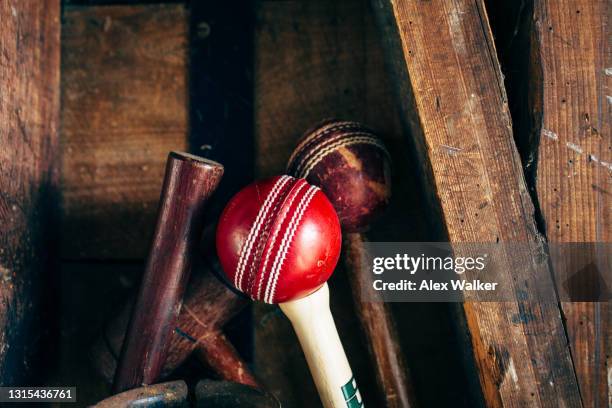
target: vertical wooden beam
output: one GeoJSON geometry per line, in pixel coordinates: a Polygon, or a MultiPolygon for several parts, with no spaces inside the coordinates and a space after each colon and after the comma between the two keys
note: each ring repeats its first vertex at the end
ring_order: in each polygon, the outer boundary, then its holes
{"type": "Polygon", "coordinates": [[[58,0],[38,1],[7,0],[0,3],[0,153],[0,385],[18,384],[25,379],[33,363],[32,354],[41,344],[39,327],[42,281],[51,270],[55,255],[53,251],[56,234],[54,220],[58,201],[57,188],[58,127],[59,113],[60,4],[58,0]]]}
{"type": "MultiPolygon", "coordinates": [[[[610,45],[610,3],[605,0],[535,0],[534,5],[532,39],[532,71],[540,75],[530,75],[530,105],[533,122],[532,134],[538,136],[536,182],[538,198],[547,237],[551,244],[581,242],[611,242],[610,232],[612,223],[612,140],[610,132],[611,99],[612,55],[610,45]]],[[[608,303],[605,298],[604,303],[588,302],[563,302],[562,306],[567,322],[567,329],[584,407],[608,407],[606,357],[611,352],[606,349],[608,303]]],[[[607,272],[606,258],[610,257],[594,248],[586,249],[582,251],[553,251],[557,254],[565,253],[569,256],[552,256],[552,265],[558,277],[575,272],[568,269],[580,265],[592,265],[599,274],[607,272]]]]}
{"type": "MultiPolygon", "coordinates": [[[[412,133],[427,181],[431,187],[432,203],[437,202],[450,242],[520,242],[530,249],[529,253],[508,255],[502,270],[511,271],[517,282],[534,283],[529,270],[544,253],[534,217],[534,208],[528,193],[519,157],[514,142],[504,86],[483,0],[448,0],[432,2],[373,0],[381,27],[388,41],[389,61],[396,70],[399,99],[403,107],[405,123],[412,133]]],[[[471,334],[474,356],[486,405],[491,407],[512,406],[581,406],[580,397],[559,309],[551,299],[534,298],[528,302],[480,303],[464,303],[464,309],[471,334]]],[[[537,279],[553,279],[546,269],[537,279]]]]}
{"type": "MultiPolygon", "coordinates": [[[[530,185],[538,204],[541,227],[553,249],[551,253],[552,266],[561,286],[574,272],[583,277],[589,270],[601,276],[606,272],[605,246],[582,246],[579,250],[573,249],[566,243],[610,243],[610,169],[607,164],[612,162],[610,150],[610,103],[605,95],[612,84],[609,17],[609,5],[604,1],[490,1],[489,8],[502,66],[506,75],[510,103],[517,139],[530,185]],[[591,269],[579,271],[582,267],[591,265],[591,269]]],[[[610,324],[608,302],[562,302],[572,357],[579,383],[583,405],[590,407],[605,407],[608,400],[606,358],[610,353],[610,344],[606,344],[610,324]]],[[[593,292],[588,300],[596,300],[593,292]]]]}

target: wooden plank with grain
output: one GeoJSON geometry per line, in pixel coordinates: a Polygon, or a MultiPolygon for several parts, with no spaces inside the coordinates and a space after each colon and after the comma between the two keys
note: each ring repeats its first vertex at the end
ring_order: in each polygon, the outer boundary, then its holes
{"type": "Polygon", "coordinates": [[[52,275],[56,255],[54,243],[57,237],[58,169],[59,146],[60,18],[60,5],[58,0],[39,2],[10,1],[0,1],[0,137],[0,382],[3,386],[18,385],[29,380],[38,364],[33,355],[41,348],[40,338],[42,327],[49,325],[54,316],[45,322],[41,321],[43,289],[53,288],[52,275]]]}
{"type": "MultiPolygon", "coordinates": [[[[530,110],[533,126],[531,133],[538,136],[536,179],[537,194],[548,241],[552,244],[584,242],[610,242],[610,231],[612,223],[612,140],[610,136],[610,94],[612,58],[610,49],[609,2],[604,0],[592,1],[585,0],[559,1],[537,0],[534,4],[532,30],[532,71],[541,75],[530,75],[530,110]]],[[[584,407],[607,407],[607,379],[606,356],[610,354],[606,346],[608,319],[608,302],[562,302],[574,365],[576,369],[584,407]]],[[[609,256],[594,248],[585,251],[557,250],[550,260],[557,276],[568,276],[577,265],[594,265],[599,274],[609,268],[609,256]],[[569,257],[559,255],[565,252],[569,257]]]]}
{"type": "Polygon", "coordinates": [[[62,30],[62,140],[63,222],[62,257],[68,259],[143,259],[152,233],[167,152],[187,149],[188,117],[187,64],[188,14],[183,4],[168,5],[99,6],[89,7],[68,6],[64,11],[62,30]]]}
{"type": "MultiPolygon", "coordinates": [[[[529,248],[529,252],[512,254],[503,260],[507,284],[513,281],[523,284],[552,279],[547,269],[538,275],[531,275],[544,253],[541,236],[537,231],[532,201],[528,193],[513,135],[504,86],[484,4],[479,0],[450,0],[439,2],[424,2],[373,0],[379,19],[379,24],[387,41],[389,61],[396,72],[397,91],[404,111],[404,122],[412,134],[427,182],[431,187],[431,202],[438,206],[450,242],[519,242],[529,248]]],[[[493,303],[466,302],[464,306],[482,391],[486,406],[582,406],[559,308],[551,299],[540,298],[531,293],[531,300],[493,303]]]]}
{"type": "Polygon", "coordinates": [[[611,162],[609,129],[610,107],[606,95],[612,81],[607,5],[604,1],[515,1],[491,2],[488,7],[506,80],[517,142],[522,155],[528,181],[537,201],[541,226],[551,246],[551,262],[563,299],[575,301],[562,303],[570,347],[584,406],[606,407],[607,380],[606,359],[611,346],[605,342],[609,328],[608,305],[601,297],[604,293],[587,293],[584,285],[579,296],[577,282],[593,283],[602,278],[609,284],[609,276],[603,275],[608,269],[609,253],[603,243],[610,243],[610,172],[606,164],[611,162]],[[581,299],[594,301],[598,295],[603,302],[577,302],[581,299]],[[563,289],[572,286],[572,290],[563,289]]]}

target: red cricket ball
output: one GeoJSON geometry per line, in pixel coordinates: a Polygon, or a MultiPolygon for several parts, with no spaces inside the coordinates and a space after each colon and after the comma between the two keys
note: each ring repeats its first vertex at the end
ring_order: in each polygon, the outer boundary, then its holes
{"type": "Polygon", "coordinates": [[[342,227],[347,232],[362,231],[385,208],[391,195],[390,156],[383,143],[376,134],[360,123],[347,121],[327,120],[306,132],[300,140],[288,163],[288,173],[296,177],[304,178],[312,184],[320,186],[337,211],[342,227]]]}
{"type": "Polygon", "coordinates": [[[216,247],[224,272],[237,288],[254,299],[268,303],[280,303],[309,295],[329,279],[338,261],[341,243],[341,231],[337,215],[333,207],[321,190],[304,180],[288,176],[277,176],[251,184],[243,189],[232,198],[221,215],[216,234],[216,247]]]}

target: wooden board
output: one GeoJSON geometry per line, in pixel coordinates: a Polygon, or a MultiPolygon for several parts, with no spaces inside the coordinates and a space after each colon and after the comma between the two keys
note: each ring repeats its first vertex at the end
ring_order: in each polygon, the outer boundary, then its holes
{"type": "Polygon", "coordinates": [[[60,3],[56,0],[41,2],[10,1],[0,1],[0,89],[0,343],[0,383],[5,386],[18,385],[32,374],[31,370],[37,366],[33,354],[40,348],[41,324],[50,325],[54,315],[45,322],[41,322],[42,287],[51,281],[55,256],[53,243],[57,240],[56,210],[58,174],[57,170],[59,111],[60,3]]]}
{"type": "MultiPolygon", "coordinates": [[[[529,271],[544,254],[534,217],[534,208],[528,193],[519,157],[514,142],[504,86],[483,1],[477,0],[423,2],[373,0],[387,43],[390,64],[395,68],[398,94],[404,110],[403,119],[413,136],[425,177],[430,186],[432,203],[437,204],[450,242],[521,242],[530,247],[530,253],[507,256],[503,270],[513,271],[513,276],[506,276],[507,284],[512,280],[529,283],[550,278],[549,270],[534,278],[529,271]]],[[[536,298],[533,302],[465,303],[464,307],[485,404],[490,407],[511,406],[582,406],[559,309],[556,303],[536,298]]]]}
{"type": "MultiPolygon", "coordinates": [[[[263,177],[284,172],[287,160],[298,139],[305,130],[324,118],[335,117],[361,121],[379,131],[393,155],[393,188],[391,206],[371,231],[372,239],[393,241],[430,240],[415,181],[413,163],[404,159],[408,147],[402,130],[384,65],[382,48],[368,1],[332,1],[318,0],[314,1],[259,1],[255,3],[257,22],[255,33],[255,121],[256,175],[263,177]]],[[[470,406],[464,400],[465,388],[463,378],[459,376],[457,345],[452,336],[445,305],[405,305],[394,305],[404,347],[418,387],[417,394],[423,406],[470,406]],[[433,384],[444,386],[445,393],[435,392],[433,384]],[[442,373],[432,361],[446,365],[442,373]]],[[[262,380],[286,407],[314,407],[320,404],[296,338],[289,323],[277,308],[262,305],[255,305],[255,370],[262,380]]],[[[367,406],[383,406],[376,398],[374,373],[368,363],[366,347],[361,339],[345,272],[339,267],[331,279],[332,309],[341,337],[367,406]]]]}
{"type": "Polygon", "coordinates": [[[154,225],[166,157],[170,150],[185,150],[187,146],[188,118],[187,65],[187,42],[188,28],[187,13],[183,5],[139,5],[130,6],[69,7],[64,10],[62,30],[62,142],[63,222],[62,257],[66,259],[139,259],[146,255],[154,225]]]}
{"type": "MultiPolygon", "coordinates": [[[[531,3],[509,1],[499,2],[492,1],[489,8],[498,50],[506,78],[516,137],[523,157],[530,186],[537,200],[542,228],[552,246],[573,242],[610,242],[610,220],[612,206],[610,202],[610,173],[605,164],[611,162],[609,131],[610,104],[606,100],[606,86],[610,87],[610,54],[607,4],[603,1],[538,1],[531,3]],[[584,30],[585,21],[592,26],[593,30],[584,30]]],[[[610,354],[606,339],[610,323],[607,303],[575,303],[563,302],[562,306],[584,407],[606,407],[607,395],[606,356],[610,354]]],[[[553,267],[562,288],[566,278],[580,269],[577,265],[595,265],[601,278],[606,260],[602,249],[584,247],[578,252],[570,251],[567,245],[565,255],[559,250],[551,251],[553,267]]]]}
{"type": "MultiPolygon", "coordinates": [[[[531,75],[531,110],[534,117],[533,134],[539,135],[536,184],[539,203],[546,229],[546,235],[550,243],[587,242],[611,242],[610,232],[612,223],[612,139],[610,135],[610,103],[609,98],[612,73],[606,72],[612,65],[610,46],[609,4],[606,0],[550,1],[535,1],[533,32],[533,69],[541,72],[541,76],[531,75]]],[[[611,353],[606,348],[608,303],[564,302],[562,305],[584,407],[608,407],[606,356],[611,353]]],[[[565,268],[578,264],[596,265],[601,274],[610,266],[604,263],[610,254],[599,253],[594,249],[588,252],[571,253],[572,259],[553,257],[553,267],[558,274],[565,274],[565,268]]]]}

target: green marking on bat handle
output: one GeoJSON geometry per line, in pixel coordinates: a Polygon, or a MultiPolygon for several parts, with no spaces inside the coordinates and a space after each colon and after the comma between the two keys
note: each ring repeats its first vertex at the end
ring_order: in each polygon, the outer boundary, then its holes
{"type": "Polygon", "coordinates": [[[354,377],[352,377],[346,384],[341,387],[342,392],[348,408],[363,408],[364,406],[354,377]]]}

